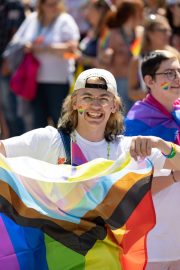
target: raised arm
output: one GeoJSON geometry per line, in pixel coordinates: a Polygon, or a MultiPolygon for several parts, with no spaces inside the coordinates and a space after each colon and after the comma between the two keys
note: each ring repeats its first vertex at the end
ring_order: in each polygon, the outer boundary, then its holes
{"type": "Polygon", "coordinates": [[[152,148],[156,148],[160,150],[166,157],[164,168],[167,169],[175,170],[179,170],[180,158],[180,146],[174,144],[170,142],[168,142],[158,137],[152,136],[134,136],[132,140],[130,147],[130,153],[132,157],[136,160],[137,160],[138,156],[143,157],[150,156],[152,148]]]}
{"type": "Polygon", "coordinates": [[[145,97],[147,93],[141,89],[140,79],[138,74],[139,70],[139,61],[140,61],[137,57],[133,57],[130,62],[129,66],[128,75],[128,94],[130,98],[134,101],[141,100],[145,97]]]}

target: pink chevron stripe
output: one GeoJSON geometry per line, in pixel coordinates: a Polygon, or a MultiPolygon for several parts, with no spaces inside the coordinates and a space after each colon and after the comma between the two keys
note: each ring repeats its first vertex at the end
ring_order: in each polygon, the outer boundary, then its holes
{"type": "Polygon", "coordinates": [[[4,223],[2,217],[0,217],[0,269],[13,270],[20,270],[20,269],[17,257],[16,257],[14,249],[10,239],[4,223]]]}
{"type": "Polygon", "coordinates": [[[82,151],[78,145],[76,143],[72,142],[71,148],[72,154],[72,164],[80,165],[86,163],[87,161],[87,160],[82,152],[82,151]]]}

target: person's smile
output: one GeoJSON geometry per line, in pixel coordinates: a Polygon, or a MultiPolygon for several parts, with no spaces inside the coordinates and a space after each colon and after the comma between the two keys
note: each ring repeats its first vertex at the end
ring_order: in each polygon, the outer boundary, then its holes
{"type": "Polygon", "coordinates": [[[92,118],[95,119],[93,118],[97,119],[101,118],[103,114],[101,113],[91,112],[87,112],[87,116],[92,118]]]}

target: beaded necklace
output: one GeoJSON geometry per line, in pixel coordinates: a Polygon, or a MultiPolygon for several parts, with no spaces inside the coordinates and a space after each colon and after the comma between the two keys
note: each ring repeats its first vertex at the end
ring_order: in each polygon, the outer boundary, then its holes
{"type": "MultiPolygon", "coordinates": [[[[110,157],[110,149],[111,151],[110,146],[110,142],[107,142],[107,158],[109,161],[110,157]]],[[[74,143],[77,143],[76,133],[74,132],[71,133],[71,138],[74,143]]]]}

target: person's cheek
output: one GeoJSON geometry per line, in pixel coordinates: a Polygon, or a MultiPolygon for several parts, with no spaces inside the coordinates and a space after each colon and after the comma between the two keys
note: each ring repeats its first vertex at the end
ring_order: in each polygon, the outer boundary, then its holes
{"type": "Polygon", "coordinates": [[[86,110],[86,106],[84,106],[80,105],[78,108],[78,113],[82,115],[85,111],[86,110]]]}
{"type": "Polygon", "coordinates": [[[165,91],[169,90],[170,86],[170,83],[168,82],[163,82],[160,86],[162,90],[166,90],[165,91]]]}

